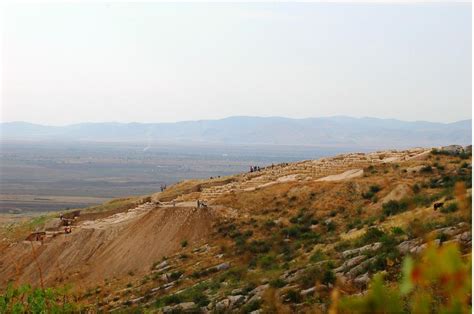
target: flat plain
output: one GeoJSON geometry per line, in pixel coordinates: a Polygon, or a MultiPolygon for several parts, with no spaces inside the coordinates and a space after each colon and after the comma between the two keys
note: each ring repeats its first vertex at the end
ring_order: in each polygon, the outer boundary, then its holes
{"type": "Polygon", "coordinates": [[[316,158],[347,151],[352,148],[328,148],[301,146],[265,145],[228,146],[207,144],[141,143],[56,142],[20,141],[2,141],[0,152],[0,213],[20,214],[62,210],[69,208],[80,208],[102,203],[110,198],[149,194],[159,191],[162,186],[178,182],[185,179],[214,177],[230,175],[248,170],[250,165],[262,166],[277,163],[316,158]]]}

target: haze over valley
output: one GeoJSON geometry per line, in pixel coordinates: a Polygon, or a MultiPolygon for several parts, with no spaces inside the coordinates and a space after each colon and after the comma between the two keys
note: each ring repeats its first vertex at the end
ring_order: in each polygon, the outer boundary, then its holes
{"type": "Polygon", "coordinates": [[[185,179],[224,176],[247,171],[250,165],[267,165],[316,158],[354,151],[365,152],[383,149],[400,149],[419,146],[424,147],[435,147],[454,143],[465,145],[471,142],[471,120],[452,123],[408,122],[391,119],[336,117],[303,119],[244,117],[231,117],[226,119],[153,124],[135,123],[86,123],[67,126],[45,126],[21,122],[0,124],[1,141],[0,169],[2,174],[0,184],[0,212],[15,213],[36,212],[88,206],[116,197],[148,194],[157,191],[162,186],[178,182],[185,179]]]}

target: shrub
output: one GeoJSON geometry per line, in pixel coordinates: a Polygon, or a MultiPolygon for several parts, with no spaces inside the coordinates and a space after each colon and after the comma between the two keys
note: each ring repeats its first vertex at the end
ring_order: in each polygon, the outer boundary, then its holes
{"type": "Polygon", "coordinates": [[[316,250],[312,255],[311,254],[310,261],[315,263],[326,259],[326,257],[324,253],[320,250],[316,250]]]}
{"type": "Polygon", "coordinates": [[[196,293],[192,295],[192,301],[200,307],[206,306],[208,305],[210,301],[208,297],[201,291],[197,291],[196,293]]]}
{"type": "Polygon", "coordinates": [[[271,245],[265,241],[261,240],[253,240],[250,244],[249,242],[248,249],[253,253],[266,253],[270,251],[271,247],[271,245]]]}
{"type": "Polygon", "coordinates": [[[354,228],[355,228],[359,229],[363,227],[363,223],[361,219],[359,218],[357,218],[351,221],[347,224],[347,228],[346,228],[348,231],[354,228]]]}
{"type": "Polygon", "coordinates": [[[329,269],[325,270],[322,280],[322,283],[327,285],[328,284],[333,284],[335,282],[336,278],[336,277],[333,271],[329,269]]]}
{"type": "Polygon", "coordinates": [[[4,292],[0,293],[0,313],[66,313],[81,312],[80,306],[73,302],[73,297],[67,288],[48,288],[44,289],[38,288],[33,288],[29,285],[23,285],[15,288],[12,283],[9,283],[4,292]]]}
{"type": "Polygon", "coordinates": [[[417,207],[421,206],[425,206],[425,207],[430,205],[432,201],[430,197],[424,194],[416,194],[411,200],[412,203],[417,207]]]}
{"type": "Polygon", "coordinates": [[[410,221],[406,229],[406,233],[411,237],[418,237],[423,236],[427,232],[429,228],[423,223],[418,219],[413,219],[415,220],[410,221]]]}
{"type": "Polygon", "coordinates": [[[293,289],[290,289],[286,294],[284,300],[289,303],[300,303],[302,299],[302,298],[301,294],[297,291],[293,289]]]}
{"type": "Polygon", "coordinates": [[[170,274],[170,279],[173,281],[178,280],[181,276],[184,273],[181,271],[175,271],[170,274]]]}
{"type": "Polygon", "coordinates": [[[442,213],[450,213],[454,212],[458,210],[458,204],[454,202],[442,207],[441,210],[442,213]]]}
{"type": "Polygon", "coordinates": [[[242,308],[242,312],[245,313],[249,313],[259,310],[261,306],[261,301],[259,300],[255,300],[245,304],[242,308]]]}
{"type": "Polygon", "coordinates": [[[403,229],[400,227],[394,227],[391,229],[392,233],[392,234],[397,235],[403,235],[405,233],[403,229]]]}
{"type": "Polygon", "coordinates": [[[159,299],[155,302],[155,306],[157,307],[161,307],[165,305],[169,305],[181,303],[182,301],[182,299],[180,295],[178,294],[172,294],[163,297],[159,299]]]}
{"type": "Polygon", "coordinates": [[[420,170],[421,173],[431,173],[433,172],[433,168],[429,165],[425,165],[427,166],[423,166],[420,170]]]}
{"type": "Polygon", "coordinates": [[[379,185],[372,185],[368,188],[370,189],[366,192],[362,193],[362,197],[366,199],[373,199],[375,197],[376,193],[378,193],[381,189],[379,185]]]}
{"type": "Polygon", "coordinates": [[[330,232],[335,231],[336,229],[336,224],[332,221],[330,221],[330,222],[326,224],[327,231],[330,232]]]}
{"type": "Polygon", "coordinates": [[[369,228],[366,232],[359,240],[357,244],[360,245],[364,245],[368,244],[373,243],[380,240],[381,237],[385,235],[385,233],[379,229],[377,228],[369,228]]]}
{"type": "Polygon", "coordinates": [[[299,237],[300,233],[300,231],[298,227],[294,226],[286,228],[283,228],[281,232],[284,236],[292,238],[296,238],[299,237]]]}
{"type": "Polygon", "coordinates": [[[447,235],[444,233],[440,233],[437,235],[437,239],[439,239],[441,243],[442,243],[448,240],[448,235],[447,235]]]}
{"type": "Polygon", "coordinates": [[[276,279],[272,280],[271,280],[269,284],[270,284],[271,287],[276,288],[280,288],[284,287],[287,283],[283,280],[279,278],[276,279]]]}
{"type": "Polygon", "coordinates": [[[266,229],[270,229],[276,226],[276,223],[272,220],[267,220],[266,222],[265,220],[264,226],[266,229]]]}
{"type": "Polygon", "coordinates": [[[390,200],[382,205],[383,211],[383,213],[387,216],[389,216],[397,214],[406,211],[408,208],[408,203],[405,201],[400,201],[390,200]]]}
{"type": "Polygon", "coordinates": [[[259,256],[258,263],[262,269],[266,269],[266,270],[274,268],[277,266],[276,259],[277,258],[273,255],[268,254],[260,257],[259,256]]]}
{"type": "Polygon", "coordinates": [[[419,193],[421,190],[421,188],[419,184],[417,183],[413,185],[412,189],[415,194],[419,193]]]}
{"type": "Polygon", "coordinates": [[[188,241],[187,240],[183,240],[181,243],[181,247],[183,247],[183,248],[187,246],[188,245],[188,241]]]}
{"type": "Polygon", "coordinates": [[[376,193],[380,191],[381,189],[382,188],[378,185],[371,185],[369,189],[372,193],[376,193]]]}

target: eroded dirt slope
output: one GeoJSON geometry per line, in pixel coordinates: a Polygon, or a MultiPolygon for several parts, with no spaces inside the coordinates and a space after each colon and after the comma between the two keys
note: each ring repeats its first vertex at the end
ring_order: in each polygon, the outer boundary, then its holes
{"type": "Polygon", "coordinates": [[[211,209],[199,209],[192,207],[159,207],[149,206],[149,209],[139,209],[140,213],[133,209],[126,213],[119,214],[103,219],[95,221],[86,221],[73,228],[73,232],[69,234],[61,234],[43,243],[24,241],[12,245],[4,250],[0,257],[0,277],[3,282],[13,279],[22,282],[35,284],[39,283],[41,275],[45,285],[62,280],[78,282],[87,285],[104,279],[123,276],[131,272],[139,274],[149,269],[150,265],[166,256],[175,252],[180,248],[182,241],[187,241],[191,244],[195,245],[206,240],[210,233],[212,224],[216,217],[211,209]]]}

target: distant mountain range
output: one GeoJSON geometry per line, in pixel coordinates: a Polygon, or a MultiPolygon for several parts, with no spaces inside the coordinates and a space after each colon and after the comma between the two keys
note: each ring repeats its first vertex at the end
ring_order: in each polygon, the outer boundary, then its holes
{"type": "Polygon", "coordinates": [[[251,117],[238,116],[215,120],[188,121],[172,123],[83,123],[64,126],[47,126],[21,122],[0,123],[0,139],[5,140],[74,141],[133,142],[145,142],[201,143],[235,145],[303,145],[328,147],[400,148],[418,146],[437,146],[451,144],[471,144],[472,120],[465,120],[452,123],[439,123],[420,121],[410,122],[391,119],[365,118],[355,118],[342,116],[298,119],[275,117],[251,117]]]}

